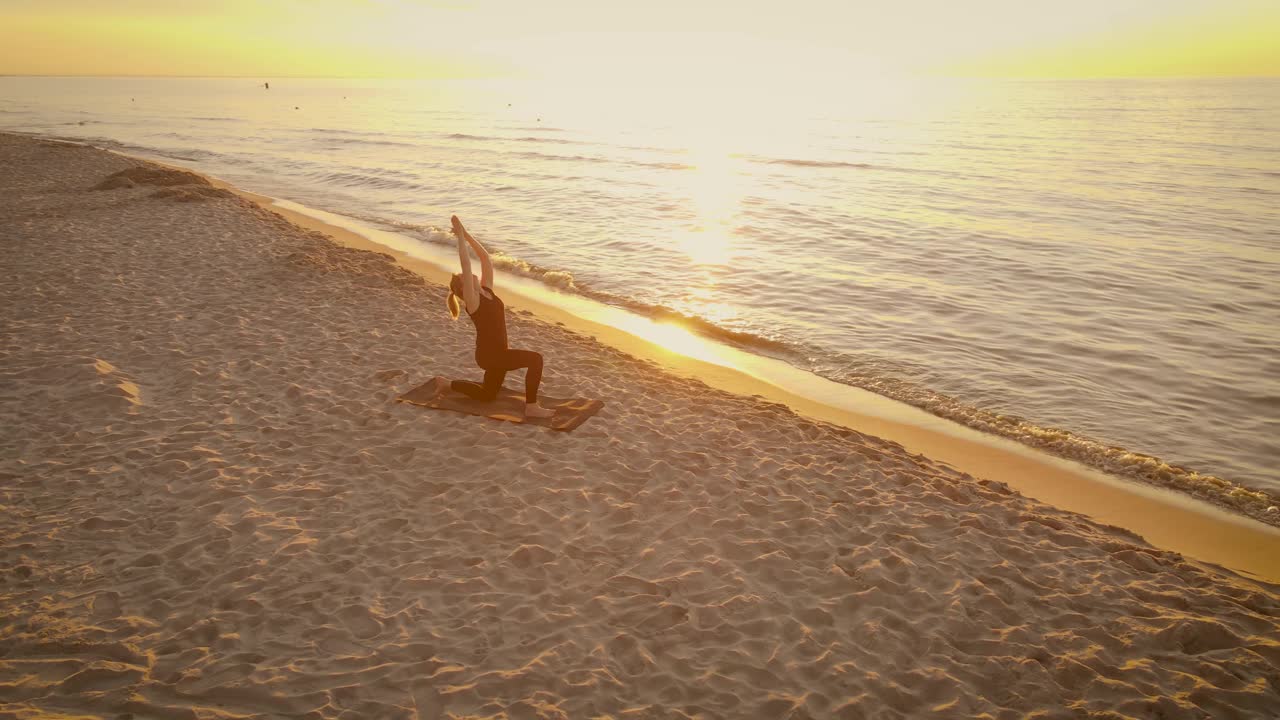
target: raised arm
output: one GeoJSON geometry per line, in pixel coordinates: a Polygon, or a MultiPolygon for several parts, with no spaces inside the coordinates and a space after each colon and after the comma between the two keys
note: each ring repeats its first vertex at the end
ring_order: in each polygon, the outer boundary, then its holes
{"type": "Polygon", "coordinates": [[[468,312],[475,312],[479,306],[479,292],[475,285],[474,277],[472,273],[470,256],[467,244],[460,233],[457,238],[463,288],[463,294],[462,298],[468,312]]]}
{"type": "Polygon", "coordinates": [[[456,215],[451,217],[454,233],[460,240],[464,239],[476,253],[481,263],[481,286],[493,289],[494,280],[492,262],[485,248],[469,234],[456,215]]]}

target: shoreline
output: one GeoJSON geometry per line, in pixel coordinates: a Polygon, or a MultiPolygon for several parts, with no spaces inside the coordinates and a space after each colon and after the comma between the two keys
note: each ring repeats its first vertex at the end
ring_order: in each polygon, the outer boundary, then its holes
{"type": "MultiPolygon", "coordinates": [[[[1144,418],[1130,418],[1137,423],[1126,436],[1133,442],[1127,446],[1114,445],[1051,423],[1043,427],[1013,415],[1005,415],[981,405],[969,405],[955,397],[875,373],[839,379],[831,370],[807,370],[802,374],[836,378],[836,383],[813,382],[789,372],[786,384],[767,376],[765,381],[788,388],[792,394],[861,412],[867,398],[885,397],[921,409],[928,413],[985,434],[1006,438],[1048,454],[1098,470],[1104,474],[1191,496],[1280,528],[1280,493],[1262,478],[1245,479],[1211,474],[1225,469],[1211,463],[1182,466],[1166,458],[1181,455],[1176,448],[1168,448],[1162,410],[1152,408],[1144,418]],[[1165,438],[1165,456],[1155,456],[1129,447],[1150,449],[1142,436],[1165,438]],[[852,401],[844,388],[857,386],[871,392],[852,401]],[[838,402],[829,400],[834,393],[842,396],[838,402]]],[[[305,198],[316,188],[283,185],[270,177],[198,160],[199,154],[169,156],[162,151],[96,137],[90,142],[178,167],[189,167],[199,173],[204,166],[240,179],[244,188],[280,197],[305,198]]],[[[351,209],[358,222],[372,225],[379,237],[404,233],[404,240],[416,246],[408,252],[418,257],[438,255],[441,242],[447,255],[450,250],[446,235],[428,226],[410,225],[403,231],[400,222],[376,217],[385,214],[377,211],[367,217],[363,201],[337,204],[351,209]]],[[[599,304],[635,311],[627,318],[649,327],[676,330],[682,316],[668,316],[663,307],[641,304],[587,287],[572,289],[570,301],[580,295],[599,304]]],[[[1190,444],[1221,430],[1219,421],[1204,418],[1198,426],[1184,427],[1184,437],[1190,444]]],[[[733,332],[695,319],[692,328],[699,336],[707,326],[712,343],[724,342],[736,347],[733,332]]],[[[797,368],[809,367],[804,358],[789,356],[803,347],[784,344],[778,357],[797,368]]],[[[518,276],[537,276],[546,269],[529,270],[519,259],[510,259],[518,276]]],[[[1099,398],[1104,407],[1112,400],[1127,402],[1124,398],[1105,395],[1099,398]]],[[[767,359],[773,355],[766,344],[755,350],[767,359]]],[[[332,202],[316,200],[315,208],[331,207],[332,202]]],[[[554,290],[559,273],[553,273],[548,283],[554,290]]],[[[1249,413],[1237,420],[1249,422],[1249,413]]],[[[1254,420],[1267,414],[1254,413],[1254,420]]],[[[583,315],[576,306],[571,312],[583,315]]],[[[907,424],[922,424],[914,419],[907,424]]]]}
{"type": "MultiPolygon", "coordinates": [[[[680,347],[677,353],[736,369],[783,393],[775,400],[794,406],[799,401],[850,411],[855,415],[891,420],[897,425],[927,428],[1062,468],[1095,484],[1133,483],[1142,486],[1133,491],[1175,504],[1205,503],[1280,529],[1280,495],[1267,489],[1170,464],[1161,459],[1053,427],[1044,428],[976,407],[963,406],[944,395],[929,394],[938,401],[920,402],[890,391],[829,380],[779,358],[740,349],[736,344],[683,327],[677,317],[671,321],[610,304],[591,293],[565,292],[519,273],[504,275],[504,280],[544,310],[549,305],[564,311],[589,334],[599,327],[621,327],[629,334],[661,347],[680,347]]],[[[425,261],[436,269],[452,266],[452,248],[406,236],[400,229],[379,229],[377,219],[360,220],[246,190],[245,195],[305,221],[340,227],[374,243],[367,248],[425,261]]],[[[144,149],[107,141],[106,150],[203,175],[203,170],[182,164],[194,160],[157,155],[144,149]]],[[[19,135],[80,144],[88,142],[77,138],[35,133],[15,133],[19,135]]],[[[1053,502],[1063,502],[1064,494],[1039,483],[1034,486],[1053,502]]],[[[1085,504],[1071,507],[1104,518],[1085,504]]],[[[614,347],[629,348],[632,341],[610,341],[614,347]]],[[[440,275],[429,268],[419,273],[429,278],[440,275]]],[[[242,192],[231,184],[215,179],[234,192],[242,192]]],[[[658,353],[658,362],[666,362],[666,354],[658,353]]],[[[1111,504],[1103,504],[1103,512],[1111,511],[1111,504]]],[[[927,455],[932,446],[921,445],[927,455]]]]}
{"type": "MultiPolygon", "coordinates": [[[[739,370],[674,351],[621,329],[593,321],[511,288],[503,293],[510,307],[522,310],[687,377],[698,379],[718,389],[785,405],[801,415],[885,439],[974,477],[1001,482],[1028,497],[1138,533],[1151,544],[1271,582],[1280,583],[1280,529],[1201,498],[1105,473],[999,436],[986,434],[907,405],[859,389],[818,378],[818,382],[872,403],[873,413],[816,401],[739,370]]],[[[316,216],[337,214],[307,208],[303,212],[286,205],[300,205],[245,190],[214,177],[182,167],[305,228],[324,233],[343,246],[391,255],[399,265],[444,288],[451,273],[435,264],[316,216]]]]}
{"type": "MultiPolygon", "coordinates": [[[[880,437],[974,477],[1000,482],[1029,497],[1137,533],[1153,545],[1270,582],[1280,583],[1280,513],[1259,513],[1252,507],[1232,503],[1234,496],[1194,494],[1105,471],[999,435],[990,434],[869,391],[822,378],[784,363],[694,336],[700,347],[691,352],[671,350],[654,340],[611,323],[631,314],[619,309],[617,316],[594,320],[585,316],[590,308],[567,309],[556,304],[553,294],[585,306],[596,303],[560,294],[539,282],[497,270],[506,287],[507,304],[685,377],[697,379],[734,394],[782,404],[804,416],[880,437]],[[771,366],[757,375],[732,363],[771,366]],[[700,355],[730,354],[728,364],[700,355]]],[[[397,246],[398,242],[418,243],[395,232],[372,228],[362,221],[240,188],[215,176],[166,160],[107,150],[119,155],[196,174],[304,228],[320,232],[345,247],[389,255],[400,266],[434,284],[445,288],[450,274],[440,263],[414,256],[397,246]]],[[[47,139],[94,147],[88,143],[60,138],[47,139]]]]}
{"type": "Polygon", "coordinates": [[[13,333],[0,346],[0,421],[11,441],[0,455],[0,647],[0,702],[21,716],[430,719],[453,717],[787,717],[1262,716],[1280,703],[1280,587],[1152,546],[1131,532],[1052,506],[881,439],[680,375],[514,306],[507,318],[513,345],[535,347],[547,357],[546,392],[605,400],[601,412],[570,433],[414,407],[395,398],[434,375],[472,376],[471,328],[447,320],[438,288],[382,253],[353,249],[190,172],[91,148],[0,135],[0,214],[11,220],[0,319],[13,333]]]}

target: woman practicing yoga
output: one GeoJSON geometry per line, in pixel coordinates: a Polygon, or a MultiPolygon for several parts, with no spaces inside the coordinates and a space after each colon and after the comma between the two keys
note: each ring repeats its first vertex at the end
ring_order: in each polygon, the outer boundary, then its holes
{"type": "Polygon", "coordinates": [[[556,412],[537,405],[537,394],[542,374],[543,358],[538,352],[508,348],[504,304],[493,291],[494,276],[491,260],[485,248],[469,234],[456,216],[452,216],[452,229],[457,239],[462,273],[452,275],[447,301],[450,314],[456,320],[460,314],[459,299],[464,303],[476,329],[476,364],[485,371],[483,384],[456,380],[451,383],[452,389],[475,399],[488,402],[496,398],[508,371],[527,367],[525,381],[526,395],[525,416],[536,418],[549,418],[556,412]],[[472,274],[468,244],[480,259],[482,275],[479,279],[472,274]]]}

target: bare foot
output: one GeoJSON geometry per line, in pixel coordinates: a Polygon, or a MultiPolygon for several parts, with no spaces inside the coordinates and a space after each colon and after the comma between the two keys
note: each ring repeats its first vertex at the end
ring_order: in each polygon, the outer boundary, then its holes
{"type": "Polygon", "coordinates": [[[555,415],[556,410],[543,408],[535,403],[526,403],[525,416],[532,418],[549,418],[555,415]]]}

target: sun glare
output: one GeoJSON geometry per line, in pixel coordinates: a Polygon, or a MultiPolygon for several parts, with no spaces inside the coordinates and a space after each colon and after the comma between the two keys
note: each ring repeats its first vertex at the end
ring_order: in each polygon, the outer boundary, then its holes
{"type": "Polygon", "coordinates": [[[637,316],[632,316],[618,326],[623,330],[674,353],[714,364],[732,366],[726,354],[709,341],[676,324],[665,322],[657,322],[637,316]]]}
{"type": "Polygon", "coordinates": [[[682,174],[683,190],[694,216],[688,225],[676,232],[674,240],[691,261],[699,265],[727,265],[732,257],[732,225],[742,200],[738,173],[734,166],[737,161],[722,149],[709,150],[695,145],[700,149],[690,152],[689,163],[693,168],[682,174]]]}

